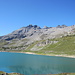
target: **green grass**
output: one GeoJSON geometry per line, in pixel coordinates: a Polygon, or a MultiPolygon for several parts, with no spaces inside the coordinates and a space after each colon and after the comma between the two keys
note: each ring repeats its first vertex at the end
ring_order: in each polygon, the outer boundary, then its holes
{"type": "Polygon", "coordinates": [[[30,51],[31,47],[32,49],[33,47],[35,44],[36,43],[32,43],[32,44],[28,46],[28,48],[24,51],[30,51]]]}
{"type": "MultiPolygon", "coordinates": [[[[28,47],[26,51],[33,52],[38,54],[42,54],[47,55],[45,54],[56,55],[75,55],[75,35],[70,35],[72,36],[66,36],[61,38],[51,39],[49,40],[54,41],[59,41],[57,43],[53,44],[48,44],[44,46],[41,50],[35,51],[31,51],[30,49],[34,47],[37,43],[44,41],[46,40],[39,41],[34,43],[29,46],[28,47]]],[[[39,48],[39,47],[38,46],[38,48],[39,48]]],[[[41,47],[40,46],[40,48],[41,48],[41,47]]]]}
{"type": "Polygon", "coordinates": [[[9,43],[5,41],[0,41],[0,46],[7,45],[9,43]]]}
{"type": "Polygon", "coordinates": [[[61,54],[74,55],[75,53],[75,36],[65,36],[67,37],[57,38],[58,39],[53,39],[53,41],[60,41],[58,43],[54,44],[49,44],[44,47],[40,52],[46,53],[47,52],[49,54],[61,54]]]}
{"type": "MultiPolygon", "coordinates": [[[[25,51],[27,51],[31,52],[30,49],[34,47],[37,43],[44,41],[45,40],[40,40],[42,41],[37,41],[29,45],[25,51]]],[[[37,47],[40,48],[42,47],[37,47]]]]}

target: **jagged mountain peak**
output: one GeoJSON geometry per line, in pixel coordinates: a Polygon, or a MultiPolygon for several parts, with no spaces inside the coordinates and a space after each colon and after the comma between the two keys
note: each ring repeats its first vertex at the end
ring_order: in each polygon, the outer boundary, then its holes
{"type": "Polygon", "coordinates": [[[19,28],[21,29],[16,30],[9,34],[4,36],[0,37],[0,40],[9,40],[7,41],[14,39],[22,39],[23,38],[32,36],[34,33],[37,33],[35,32],[40,30],[38,29],[42,29],[40,27],[36,25],[30,25],[32,24],[29,25],[25,27],[19,28]]]}
{"type": "Polygon", "coordinates": [[[24,27],[21,28],[30,28],[28,29],[35,28],[40,29],[42,28],[37,25],[35,25],[29,24],[28,26],[24,27]]]}
{"type": "Polygon", "coordinates": [[[46,29],[49,27],[45,26],[42,28],[46,29]]]}
{"type": "Polygon", "coordinates": [[[64,25],[58,25],[57,28],[63,28],[67,27],[67,26],[63,24],[64,25]]]}
{"type": "Polygon", "coordinates": [[[50,38],[48,39],[60,36],[60,34],[63,35],[67,35],[68,33],[74,33],[74,31],[75,30],[71,30],[75,28],[75,25],[71,26],[61,25],[56,26],[58,27],[49,27],[45,26],[44,28],[40,28],[39,26],[30,24],[31,25],[29,25],[25,27],[19,28],[21,29],[16,30],[11,33],[7,35],[3,36],[0,37],[0,40],[7,40],[8,41],[14,39],[20,39],[25,38],[33,40],[31,39],[35,40],[34,39],[36,40],[37,38],[38,40],[42,38],[41,37],[45,39],[50,38]],[[73,31],[73,32],[72,32],[72,31],[73,31]]]}

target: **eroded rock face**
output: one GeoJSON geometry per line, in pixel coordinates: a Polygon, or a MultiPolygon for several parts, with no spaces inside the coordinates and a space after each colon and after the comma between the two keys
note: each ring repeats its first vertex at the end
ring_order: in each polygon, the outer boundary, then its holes
{"type": "Polygon", "coordinates": [[[36,44],[36,46],[44,46],[50,44],[54,44],[58,42],[59,41],[55,41],[45,40],[47,41],[43,41],[41,42],[36,44]]]}
{"type": "Polygon", "coordinates": [[[0,37],[0,41],[2,39],[3,40],[7,40],[8,41],[14,39],[22,39],[23,38],[32,36],[35,32],[35,31],[39,31],[39,29],[42,29],[38,26],[36,25],[32,26],[34,25],[28,25],[30,26],[19,28],[21,29],[16,30],[11,33],[7,35],[3,36],[0,37]]]}

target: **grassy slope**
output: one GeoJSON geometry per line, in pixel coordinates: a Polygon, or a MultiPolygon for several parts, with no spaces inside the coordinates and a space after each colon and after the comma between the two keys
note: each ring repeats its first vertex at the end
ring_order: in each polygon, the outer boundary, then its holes
{"type": "MultiPolygon", "coordinates": [[[[22,50],[25,52],[32,52],[40,54],[44,54],[55,55],[75,55],[75,35],[70,35],[72,36],[67,36],[60,38],[55,39],[51,39],[51,41],[59,41],[57,43],[53,44],[48,44],[44,46],[40,46],[36,47],[35,45],[38,43],[45,41],[46,40],[37,41],[33,43],[28,46],[27,46],[26,50],[22,50]],[[37,48],[37,50],[31,51],[31,50],[34,46],[36,50],[37,48]],[[41,50],[38,50],[39,48],[41,50]]],[[[3,41],[5,42],[1,42],[0,44],[2,44],[0,46],[3,45],[7,44],[7,42],[3,41]]],[[[0,49],[2,50],[1,47],[0,49]]],[[[23,39],[23,41],[24,41],[24,40],[23,39]]],[[[18,51],[18,50],[17,49],[17,51],[18,51]]]]}
{"type": "Polygon", "coordinates": [[[53,54],[61,54],[74,55],[75,53],[75,36],[68,36],[60,38],[56,39],[53,39],[59,41],[58,43],[49,45],[43,49],[41,50],[44,51],[45,51],[50,54],[52,53],[53,54]]]}
{"type": "Polygon", "coordinates": [[[48,51],[48,53],[59,54],[63,54],[74,55],[75,53],[75,37],[73,36],[67,36],[59,39],[55,39],[53,40],[58,40],[59,42],[55,44],[52,44],[43,49],[43,51],[48,51]],[[49,53],[49,51],[50,51],[50,52],[49,53]]]}
{"type": "MultiPolygon", "coordinates": [[[[75,55],[75,36],[74,35],[72,36],[67,36],[60,38],[50,40],[53,41],[60,41],[58,43],[54,44],[49,44],[43,47],[41,50],[37,51],[32,51],[39,54],[49,54],[60,55],[64,55],[62,54],[67,55],[75,55]]],[[[32,47],[36,44],[35,42],[32,46],[31,44],[28,50],[28,52],[30,48],[34,48],[32,47]]]]}

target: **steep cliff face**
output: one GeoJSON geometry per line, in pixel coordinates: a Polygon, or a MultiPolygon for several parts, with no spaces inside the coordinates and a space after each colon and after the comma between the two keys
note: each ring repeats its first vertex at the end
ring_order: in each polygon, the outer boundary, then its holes
{"type": "MultiPolygon", "coordinates": [[[[45,43],[45,42],[42,43],[43,40],[47,41],[48,40],[48,39],[52,39],[61,37],[69,35],[74,35],[75,33],[75,25],[69,26],[61,25],[63,26],[58,25],[57,27],[49,27],[45,26],[44,28],[40,28],[39,26],[35,25],[28,25],[30,26],[19,28],[21,29],[16,30],[9,34],[4,36],[0,36],[0,45],[1,49],[6,48],[9,50],[11,49],[15,50],[13,49],[20,50],[24,50],[31,44],[36,43],[34,42],[39,41],[39,43],[35,45],[41,46],[40,45],[42,46],[49,44],[46,42],[46,44],[45,43]]],[[[48,41],[48,42],[52,43],[51,42],[53,43],[55,41],[48,41]]]]}

